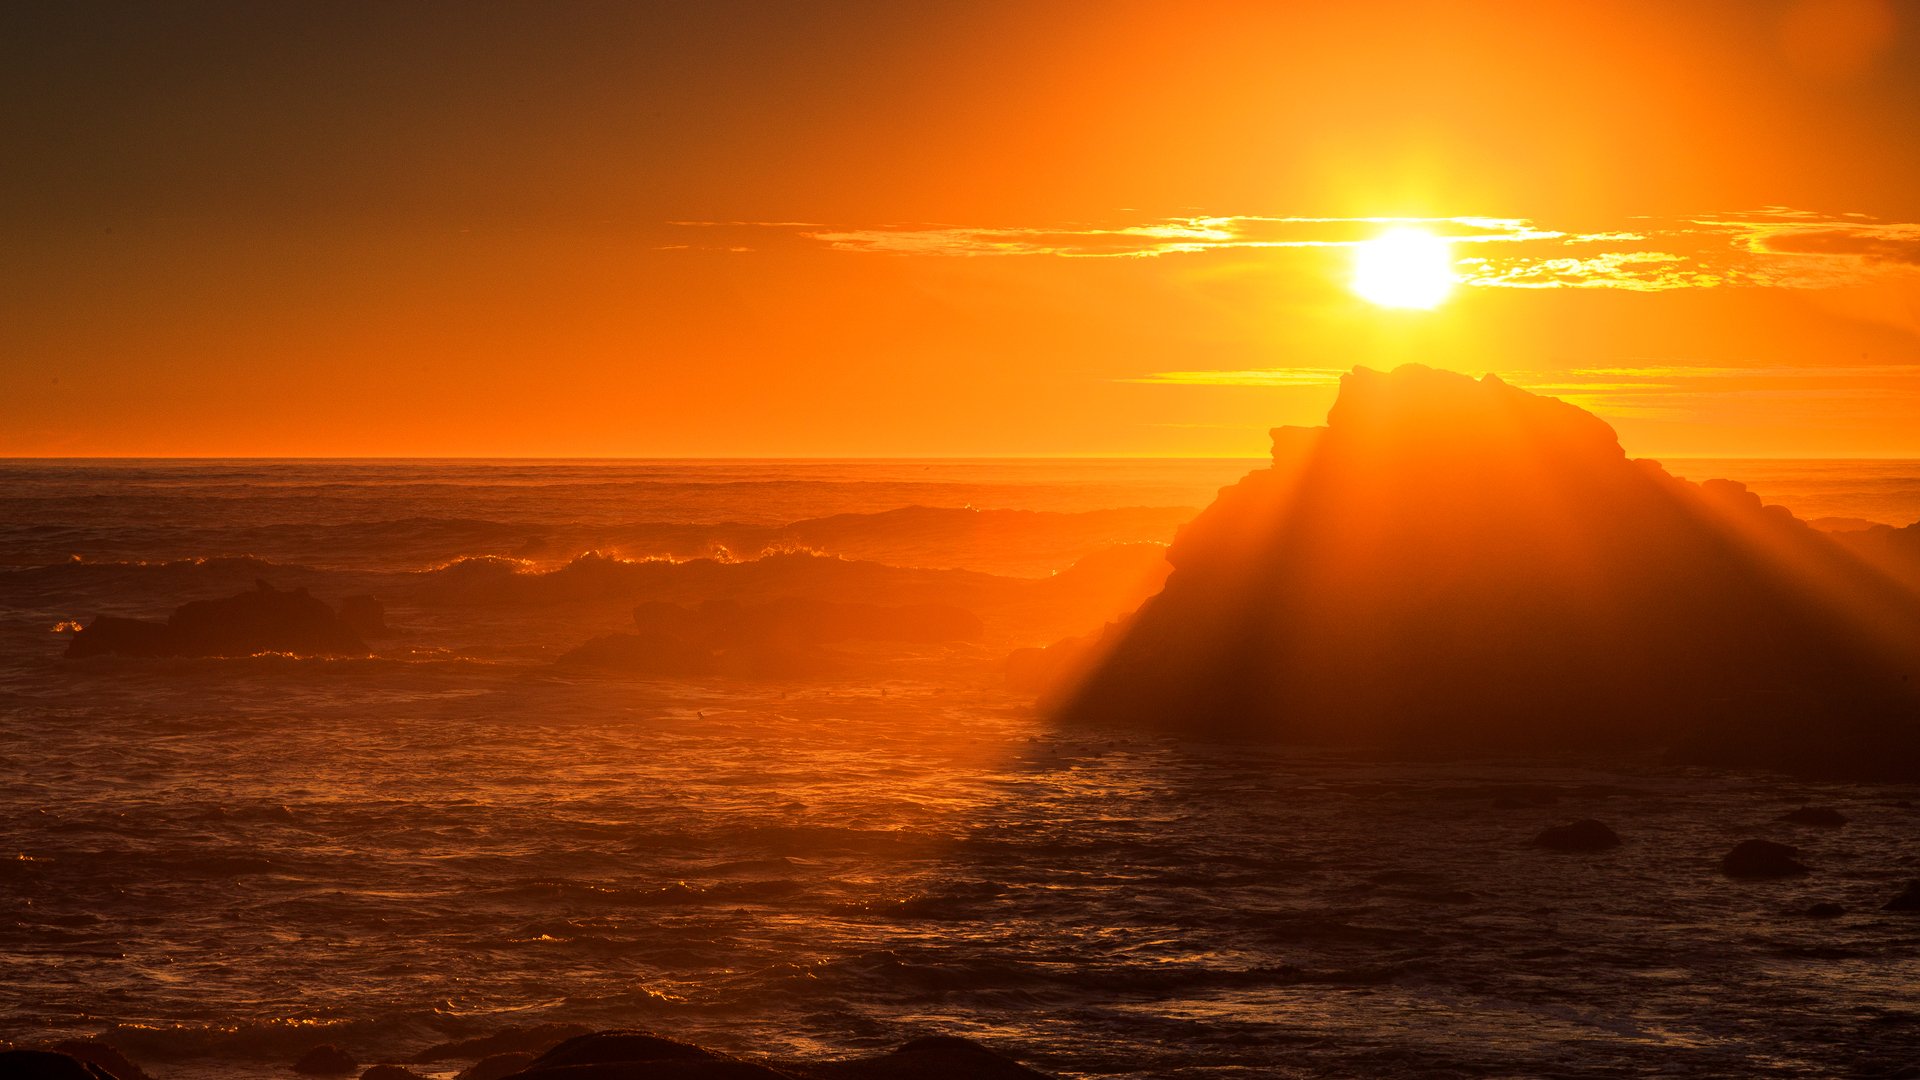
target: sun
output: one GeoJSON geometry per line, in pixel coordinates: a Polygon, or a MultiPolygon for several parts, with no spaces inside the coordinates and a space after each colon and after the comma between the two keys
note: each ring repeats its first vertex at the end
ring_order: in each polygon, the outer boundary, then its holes
{"type": "Polygon", "coordinates": [[[1453,270],[1453,255],[1448,241],[1419,228],[1401,227],[1356,245],[1351,288],[1360,297],[1383,307],[1433,309],[1448,296],[1456,280],[1453,270]]]}

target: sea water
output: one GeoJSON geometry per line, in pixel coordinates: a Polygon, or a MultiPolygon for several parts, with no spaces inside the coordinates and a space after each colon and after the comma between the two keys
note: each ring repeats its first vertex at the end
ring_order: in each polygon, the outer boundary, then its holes
{"type": "MultiPolygon", "coordinates": [[[[1920,918],[1877,911],[1920,867],[1918,792],[1656,766],[1602,769],[1578,762],[1403,762],[1053,727],[1000,673],[1006,651],[1097,627],[1030,617],[1019,593],[1112,544],[1160,543],[1253,461],[630,462],[84,462],[0,462],[0,1039],[103,1036],[162,1078],[278,1075],[305,1046],[334,1041],[366,1063],[403,1059],[428,1044],[543,1020],[645,1028],[743,1053],[842,1056],[937,1032],[969,1036],[1059,1076],[1829,1076],[1905,1067],[1920,1056],[1920,918]],[[853,657],[845,674],[791,679],[643,678],[557,666],[565,649],[630,625],[630,596],[446,588],[482,558],[538,581],[588,551],[651,569],[645,588],[676,602],[781,595],[853,566],[880,586],[1016,597],[980,641],[853,657]],[[103,613],[162,619],[175,605],[250,588],[256,578],[322,596],[378,595],[394,628],[365,660],[266,655],[212,659],[60,658],[73,624],[103,613]],[[1716,872],[1727,848],[1753,835],[1795,843],[1815,873],[1786,882],[1736,882],[1716,872]],[[1611,853],[1568,857],[1528,845],[1540,827],[1598,816],[1626,839],[1611,853]],[[1840,808],[1851,824],[1819,831],[1775,820],[1806,802],[1840,808]],[[1814,902],[1843,904],[1841,919],[1805,918],[1814,902]]],[[[1920,462],[1671,462],[1676,474],[1736,478],[1805,515],[1920,521],[1920,462]]]]}

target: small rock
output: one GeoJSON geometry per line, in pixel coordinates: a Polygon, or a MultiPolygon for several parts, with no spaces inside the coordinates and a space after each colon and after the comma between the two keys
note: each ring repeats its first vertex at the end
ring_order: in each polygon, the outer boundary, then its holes
{"type": "Polygon", "coordinates": [[[1894,912],[1920,912],[1920,880],[1910,880],[1902,892],[1883,905],[1882,910],[1894,912]]]}
{"type": "Polygon", "coordinates": [[[1845,914],[1846,910],[1843,906],[1829,902],[1815,903],[1803,913],[1808,917],[1820,919],[1836,918],[1845,914]]]}
{"type": "Polygon", "coordinates": [[[358,1069],[358,1063],[340,1047],[332,1044],[325,1044],[313,1048],[300,1056],[292,1066],[295,1071],[306,1074],[323,1075],[335,1075],[351,1073],[358,1069]]]}
{"type": "Polygon", "coordinates": [[[1803,806],[1781,816],[1779,820],[1795,824],[1824,827],[1836,827],[1846,825],[1849,819],[1839,811],[1829,807],[1803,806]]]}
{"type": "Polygon", "coordinates": [[[1800,851],[1792,846],[1759,839],[1749,839],[1739,843],[1722,860],[1721,869],[1727,876],[1741,878],[1774,878],[1806,875],[1810,869],[1796,859],[1800,851]]]}
{"type": "Polygon", "coordinates": [[[1565,825],[1550,827],[1538,834],[1533,841],[1533,845],[1558,851],[1575,852],[1585,852],[1605,850],[1619,846],[1622,842],[1619,836],[1608,826],[1594,819],[1583,819],[1565,825]]]}
{"type": "Polygon", "coordinates": [[[389,1064],[380,1064],[369,1067],[361,1075],[360,1080],[427,1080],[422,1075],[413,1071],[400,1066],[389,1064]]]}

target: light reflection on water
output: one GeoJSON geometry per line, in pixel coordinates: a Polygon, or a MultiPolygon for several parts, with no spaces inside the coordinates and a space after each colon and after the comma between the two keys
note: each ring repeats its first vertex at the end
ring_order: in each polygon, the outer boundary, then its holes
{"type": "MultiPolygon", "coordinates": [[[[0,937],[14,1035],[115,1031],[135,1054],[210,1049],[237,1069],[253,1054],[270,1061],[314,1022],[370,1057],[534,1017],[649,1026],[739,1050],[808,1053],[884,1045],[925,1029],[975,1034],[1068,1076],[1294,1064],[1372,1074],[1609,1071],[1790,1073],[1911,1044],[1901,1023],[1920,922],[1872,912],[1911,870],[1915,814],[1890,791],[1675,773],[1384,763],[1047,730],[1017,703],[986,690],[892,683],[887,692],[816,689],[717,694],[690,710],[671,684],[555,680],[502,671],[491,682],[390,697],[361,684],[288,710],[217,677],[180,674],[171,688],[79,679],[71,694],[121,719],[106,739],[70,723],[56,696],[29,723],[35,763],[20,771],[0,829],[21,855],[3,880],[17,912],[0,937]],[[1789,832],[1820,872],[1803,882],[1733,883],[1715,873],[1716,858],[1738,838],[1789,832]],[[1613,823],[1629,843],[1601,857],[1557,856],[1526,846],[1541,826],[1590,813],[1613,823]],[[1770,820],[1805,797],[1840,806],[1856,820],[1843,830],[1794,830],[1770,820]],[[1493,795],[1516,784],[1550,787],[1555,805],[1496,810],[1493,795]],[[1793,914],[1818,899],[1862,913],[1826,923],[1793,914]]],[[[206,1060],[172,1064],[170,1076],[221,1071],[206,1060]]]]}

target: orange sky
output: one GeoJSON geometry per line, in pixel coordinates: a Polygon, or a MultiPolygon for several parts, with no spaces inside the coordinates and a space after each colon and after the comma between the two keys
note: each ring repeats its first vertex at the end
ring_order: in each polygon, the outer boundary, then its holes
{"type": "Polygon", "coordinates": [[[1341,368],[1422,360],[1564,395],[1613,421],[1633,454],[1920,456],[1920,6],[1845,0],[1805,3],[1395,4],[792,4],[547,3],[10,5],[0,14],[0,230],[0,455],[879,455],[1264,453],[1268,426],[1319,421],[1341,368]],[[1432,312],[1377,309],[1345,288],[1351,247],[1403,216],[1453,238],[1462,284],[1432,312]]]}

